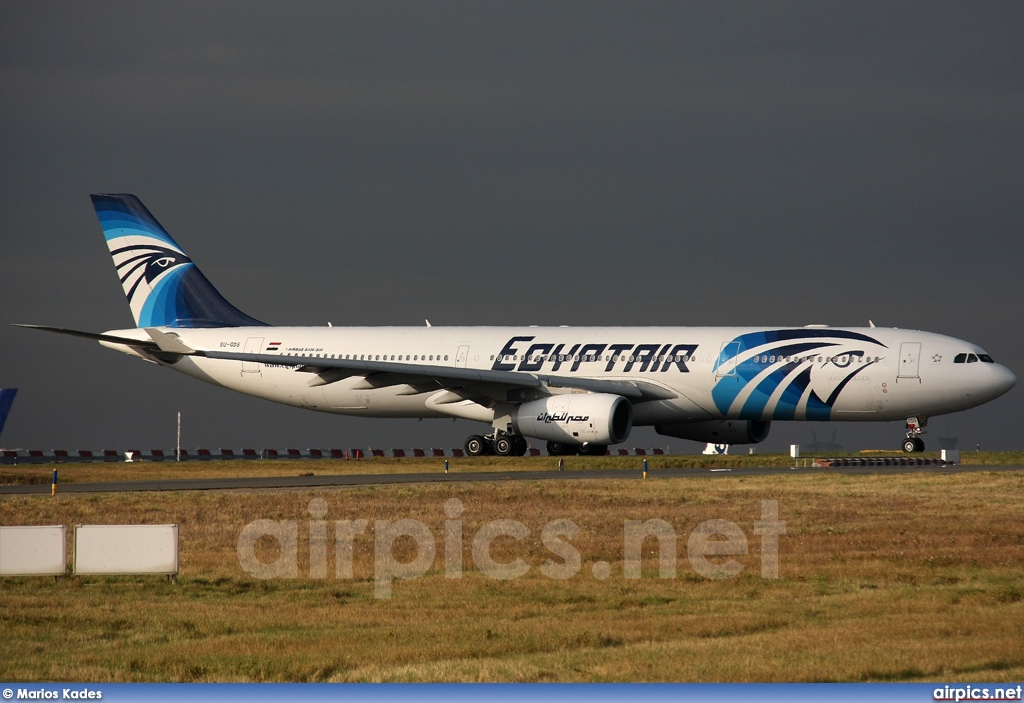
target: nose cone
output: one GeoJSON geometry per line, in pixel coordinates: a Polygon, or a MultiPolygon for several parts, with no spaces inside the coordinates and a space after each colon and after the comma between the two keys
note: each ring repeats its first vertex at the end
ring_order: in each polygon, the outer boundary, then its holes
{"type": "Polygon", "coordinates": [[[990,378],[987,384],[987,389],[991,398],[999,397],[1007,392],[1016,385],[1017,379],[1014,373],[1004,366],[1000,364],[992,364],[990,371],[990,378]]]}

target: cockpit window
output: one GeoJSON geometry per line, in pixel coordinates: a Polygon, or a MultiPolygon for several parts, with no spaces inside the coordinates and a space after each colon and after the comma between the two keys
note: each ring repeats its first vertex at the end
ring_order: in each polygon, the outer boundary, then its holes
{"type": "Polygon", "coordinates": [[[954,358],[954,363],[975,363],[979,361],[986,363],[995,363],[991,356],[986,354],[962,353],[956,355],[954,358]]]}

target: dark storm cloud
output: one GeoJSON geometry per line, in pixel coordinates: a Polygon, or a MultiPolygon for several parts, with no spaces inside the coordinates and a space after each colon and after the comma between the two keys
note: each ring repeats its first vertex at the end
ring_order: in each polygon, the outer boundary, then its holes
{"type": "MultiPolygon", "coordinates": [[[[1024,13],[1018,3],[328,3],[14,4],[0,6],[0,179],[6,300],[0,322],[39,322],[100,329],[129,326],[131,322],[86,196],[93,191],[135,191],[235,305],[272,323],[434,324],[865,324],[923,328],[972,339],[1024,373],[1014,306],[1022,249],[1024,13]]],[[[470,426],[357,421],[312,415],[216,391],[75,340],[43,339],[7,328],[0,384],[23,386],[4,443],[167,443],[168,416],[183,408],[215,443],[330,444],[340,435],[380,442],[459,442],[470,426]]],[[[950,433],[1019,446],[1019,390],[988,407],[937,421],[950,433]]],[[[806,440],[804,428],[778,426],[773,441],[806,440]]],[[[884,425],[869,441],[894,443],[900,429],[884,425]]]]}

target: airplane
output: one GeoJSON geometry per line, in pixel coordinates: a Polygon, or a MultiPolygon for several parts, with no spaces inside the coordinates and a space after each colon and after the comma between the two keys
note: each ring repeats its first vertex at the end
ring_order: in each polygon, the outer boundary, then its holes
{"type": "Polygon", "coordinates": [[[137,197],[129,194],[93,194],[91,198],[137,327],[96,333],[39,325],[18,325],[97,340],[103,346],[228,389],[288,405],[323,412],[374,418],[458,418],[489,424],[492,430],[466,438],[467,455],[521,456],[528,450],[527,438],[545,441],[549,455],[604,455],[609,446],[627,441],[633,426],[652,426],[660,435],[714,444],[755,444],[767,438],[773,421],[905,421],[904,452],[921,452],[928,418],[973,408],[1003,395],[1017,383],[1015,375],[975,344],[940,334],[895,328],[810,325],[799,327],[434,327],[281,327],[268,325],[234,308],[215,288],[137,197]]]}

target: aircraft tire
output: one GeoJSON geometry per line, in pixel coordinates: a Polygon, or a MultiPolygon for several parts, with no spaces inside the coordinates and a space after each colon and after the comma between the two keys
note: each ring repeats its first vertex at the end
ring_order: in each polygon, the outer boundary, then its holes
{"type": "Polygon", "coordinates": [[[907,438],[903,443],[903,451],[906,453],[916,453],[923,452],[925,447],[923,440],[914,436],[913,438],[907,438]]]}
{"type": "Polygon", "coordinates": [[[574,455],[579,451],[577,446],[561,442],[549,441],[546,446],[549,456],[565,456],[574,455]]]}
{"type": "Polygon", "coordinates": [[[494,449],[494,453],[499,456],[509,456],[513,454],[514,450],[514,442],[512,438],[506,435],[496,437],[493,443],[494,449]]]}
{"type": "Polygon", "coordinates": [[[468,456],[481,456],[487,454],[487,445],[483,437],[479,435],[472,435],[465,441],[465,451],[468,456]]]}
{"type": "Polygon", "coordinates": [[[516,434],[513,438],[513,454],[516,456],[521,456],[525,455],[528,449],[528,445],[527,440],[523,437],[516,434]]]}

